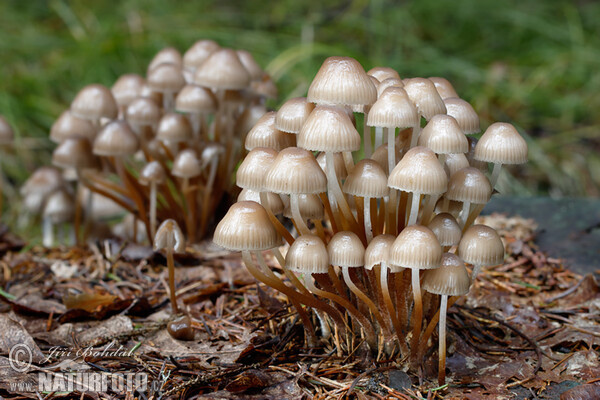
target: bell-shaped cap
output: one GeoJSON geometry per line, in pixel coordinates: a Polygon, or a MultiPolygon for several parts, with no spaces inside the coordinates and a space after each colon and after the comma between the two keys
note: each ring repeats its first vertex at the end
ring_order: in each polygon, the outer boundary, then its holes
{"type": "Polygon", "coordinates": [[[331,106],[317,106],[311,113],[305,122],[298,134],[297,140],[298,146],[311,151],[334,152],[356,151],[360,149],[361,143],[361,138],[345,110],[339,107],[331,106]]]}
{"type": "Polygon", "coordinates": [[[160,184],[166,181],[166,173],[164,169],[161,164],[157,161],[151,161],[145,165],[141,171],[139,178],[140,184],[147,186],[153,182],[157,184],[160,184]]]}
{"type": "Polygon", "coordinates": [[[104,86],[99,84],[90,84],[81,89],[71,104],[70,109],[74,116],[82,119],[93,120],[98,120],[101,118],[115,119],[118,114],[118,109],[117,104],[110,90],[104,86]]]}
{"type": "Polygon", "coordinates": [[[276,128],[282,131],[295,134],[300,132],[301,128],[308,117],[315,107],[314,103],[309,102],[305,97],[297,97],[288,100],[283,104],[277,112],[275,119],[275,124],[276,128]]]}
{"type": "Polygon", "coordinates": [[[147,71],[149,73],[160,65],[165,63],[172,64],[181,70],[182,64],[182,59],[181,55],[179,51],[173,47],[166,47],[157,52],[153,58],[150,62],[148,66],[147,71]]]}
{"type": "Polygon", "coordinates": [[[488,178],[479,170],[472,167],[464,168],[453,174],[450,179],[445,197],[451,200],[464,202],[468,202],[476,204],[484,204],[489,201],[492,193],[492,188],[488,178]]]}
{"type": "Polygon", "coordinates": [[[402,230],[402,231],[395,240],[390,250],[389,263],[394,266],[415,269],[430,269],[439,268],[441,261],[442,250],[438,240],[434,233],[428,228],[420,225],[411,225],[402,230]]]}
{"type": "MultiPolygon", "coordinates": [[[[270,192],[266,192],[267,199],[269,206],[273,214],[277,215],[284,212],[284,204],[279,195],[270,192]]],[[[245,201],[253,201],[260,204],[264,207],[260,198],[260,192],[253,190],[244,188],[238,196],[237,200],[238,202],[245,201]]]]}
{"type": "MultiPolygon", "coordinates": [[[[387,142],[376,149],[371,156],[371,159],[378,163],[382,168],[387,175],[389,175],[388,152],[388,147],[387,142]]],[[[394,149],[395,151],[395,159],[398,160],[402,159],[403,151],[397,144],[394,149]]]]}
{"type": "Polygon", "coordinates": [[[19,192],[23,197],[38,194],[40,201],[47,195],[57,189],[66,186],[66,183],[61,173],[57,168],[45,166],[36,169],[20,188],[19,192]]]}
{"type": "Polygon", "coordinates": [[[125,74],[120,76],[110,89],[116,102],[120,106],[127,106],[135,99],[140,96],[142,88],[145,83],[145,79],[141,76],[137,74],[125,74]]]}
{"type": "Polygon", "coordinates": [[[250,201],[244,201],[233,204],[227,213],[219,223],[216,228],[213,239],[214,243],[229,250],[240,251],[260,251],[270,249],[281,245],[281,239],[271,222],[266,211],[260,204],[250,201]]]}
{"type": "Polygon", "coordinates": [[[317,236],[310,234],[306,234],[298,237],[290,247],[286,255],[286,267],[293,271],[304,274],[321,274],[328,273],[329,265],[328,252],[326,247],[322,240],[317,236]]]}
{"type": "Polygon", "coordinates": [[[296,144],[296,135],[278,130],[275,125],[276,112],[272,111],[264,114],[256,123],[248,133],[245,140],[245,146],[246,150],[250,151],[255,148],[260,147],[265,147],[280,151],[285,148],[293,146],[296,144]]]}
{"type": "Polygon", "coordinates": [[[422,285],[423,289],[430,293],[449,296],[459,296],[467,294],[469,292],[471,281],[463,260],[454,254],[450,253],[443,253],[440,268],[425,271],[422,285]]]}
{"type": "Polygon", "coordinates": [[[306,150],[296,147],[290,147],[283,150],[278,154],[266,175],[265,180],[264,189],[275,193],[286,194],[313,194],[325,192],[327,189],[327,179],[312,153],[306,150]]]}
{"type": "Polygon", "coordinates": [[[225,146],[223,144],[214,142],[208,142],[202,150],[200,158],[203,168],[213,162],[218,161],[219,157],[221,157],[225,154],[226,150],[225,146]]]}
{"type": "Polygon", "coordinates": [[[368,76],[358,61],[349,57],[329,57],[324,61],[312,82],[308,90],[308,101],[318,104],[341,105],[369,105],[374,103],[377,97],[376,89],[368,76]]]}
{"type": "Polygon", "coordinates": [[[330,240],[327,246],[330,264],[334,266],[345,267],[360,267],[364,265],[364,259],[365,249],[359,237],[354,232],[348,231],[339,231],[330,240]]]}
{"type": "Polygon", "coordinates": [[[177,95],[175,102],[175,110],[179,112],[195,114],[206,113],[210,113],[216,111],[217,107],[216,103],[216,99],[213,93],[209,90],[203,87],[191,84],[187,84],[177,95]]]}
{"type": "Polygon", "coordinates": [[[404,88],[411,100],[415,103],[420,115],[422,115],[426,120],[430,120],[434,115],[447,113],[446,112],[445,104],[437,91],[434,84],[430,80],[423,78],[411,78],[405,82],[404,88]]]}
{"type": "Polygon", "coordinates": [[[477,160],[494,163],[507,164],[522,164],[527,162],[527,158],[528,149],[527,144],[512,124],[496,122],[488,127],[479,140],[475,148],[474,157],[477,160]]]}
{"type": "Polygon", "coordinates": [[[428,79],[434,84],[435,88],[442,99],[455,98],[459,97],[454,88],[452,84],[446,79],[442,77],[429,77],[428,79]]]}
{"type": "MultiPolygon", "coordinates": [[[[388,78],[383,81],[378,85],[377,86],[377,90],[378,98],[380,98],[387,89],[392,87],[397,88],[403,88],[404,84],[402,80],[398,78],[395,78],[391,77],[393,78],[388,78]]],[[[413,105],[414,107],[414,102],[413,105]]]]}
{"type": "Polygon", "coordinates": [[[432,150],[425,147],[417,146],[408,151],[392,171],[388,179],[388,186],[395,189],[408,192],[433,195],[445,193],[447,186],[447,175],[432,150]]]}
{"type": "Polygon", "coordinates": [[[200,65],[214,52],[221,48],[218,44],[212,40],[205,40],[199,40],[192,45],[183,55],[183,65],[185,69],[193,72],[200,65]]]}
{"type": "Polygon", "coordinates": [[[444,103],[446,107],[447,114],[455,118],[464,134],[468,135],[480,132],[480,124],[479,117],[471,105],[466,101],[457,97],[445,98],[444,103]]]}
{"type": "Polygon", "coordinates": [[[254,81],[259,80],[263,77],[264,71],[256,61],[251,53],[245,50],[239,49],[236,50],[238,58],[250,76],[250,80],[254,81]]]}
{"type": "Polygon", "coordinates": [[[83,170],[97,167],[98,163],[92,152],[92,147],[90,143],[87,139],[80,137],[72,137],[62,142],[54,151],[52,157],[52,163],[57,166],[63,168],[72,168],[76,170],[83,170]]]}
{"type": "Polygon", "coordinates": [[[400,79],[398,72],[393,69],[389,67],[375,67],[367,71],[367,75],[372,76],[380,82],[384,82],[383,81],[389,78],[393,78],[400,79]]]}
{"type": "Polygon", "coordinates": [[[438,239],[441,246],[454,246],[458,244],[462,236],[462,231],[455,218],[450,214],[445,212],[436,215],[428,224],[428,228],[432,230],[438,239]]]}
{"type": "Polygon", "coordinates": [[[208,87],[217,90],[240,90],[248,87],[251,79],[250,75],[240,60],[236,51],[231,49],[218,49],[211,53],[209,57],[201,64],[197,67],[194,75],[193,82],[198,85],[208,87]]]}
{"type": "Polygon", "coordinates": [[[246,156],[240,165],[236,173],[236,184],[240,187],[246,189],[250,189],[258,191],[262,191],[264,184],[265,175],[269,170],[277,155],[277,151],[269,148],[258,147],[251,150],[246,156]]]}
{"type": "Polygon", "coordinates": [[[134,154],[139,148],[139,142],[136,135],[125,121],[120,120],[110,122],[104,126],[95,139],[93,146],[93,153],[97,155],[104,156],[123,157],[134,154]]]}
{"type": "Polygon", "coordinates": [[[150,70],[147,77],[147,85],[154,91],[162,93],[175,93],[181,90],[186,84],[181,67],[171,63],[162,63],[150,70]]]}
{"type": "Polygon", "coordinates": [[[387,196],[389,192],[387,185],[387,177],[382,167],[376,161],[369,159],[363,159],[357,163],[345,180],[343,188],[344,192],[356,196],[375,198],[381,198],[387,196]]]}
{"type": "Polygon", "coordinates": [[[201,174],[202,170],[202,166],[200,161],[197,156],[196,152],[192,149],[185,149],[176,156],[172,166],[171,173],[175,176],[183,178],[192,178],[201,174]]]}
{"type": "Polygon", "coordinates": [[[156,139],[163,141],[175,143],[186,142],[193,138],[192,126],[186,116],[182,114],[170,112],[166,114],[160,119],[156,133],[156,139]]]}
{"type": "Polygon", "coordinates": [[[253,104],[248,106],[237,119],[235,123],[234,131],[238,136],[243,137],[247,134],[265,113],[267,113],[267,110],[264,104],[253,104]]]}
{"type": "MultiPolygon", "coordinates": [[[[301,216],[306,219],[311,219],[320,220],[324,218],[324,207],[319,196],[315,194],[298,194],[298,206],[301,216]]],[[[287,218],[293,218],[289,202],[285,206],[283,211],[283,215],[287,218]]]]}
{"type": "Polygon", "coordinates": [[[73,219],[74,213],[74,199],[63,189],[57,189],[49,195],[45,202],[43,213],[44,218],[48,218],[53,224],[57,224],[69,222],[73,219]]]}
{"type": "Polygon", "coordinates": [[[67,139],[73,137],[83,137],[87,139],[92,143],[96,135],[96,130],[90,121],[76,117],[68,110],[65,110],[59,117],[52,126],[50,132],[50,140],[56,143],[61,143],[67,139]]]}
{"type": "Polygon", "coordinates": [[[498,233],[491,227],[484,225],[471,225],[465,232],[458,246],[458,255],[469,264],[483,266],[489,266],[501,264],[504,259],[504,245],[498,233]]]}
{"type": "Polygon", "coordinates": [[[450,178],[454,173],[455,173],[462,169],[470,166],[469,162],[465,154],[459,153],[452,153],[446,155],[444,163],[444,168],[450,178]]]}
{"type": "Polygon", "coordinates": [[[391,87],[386,89],[372,107],[368,114],[367,123],[368,126],[373,126],[389,128],[403,127],[414,127],[419,126],[420,118],[413,102],[409,99],[407,94],[404,89],[397,87],[391,87]]]}
{"type": "Polygon", "coordinates": [[[453,117],[443,114],[438,114],[431,118],[431,119],[423,129],[418,139],[418,145],[428,147],[437,154],[449,154],[464,153],[468,152],[469,147],[468,140],[460,128],[457,122],[453,117]]]}
{"type": "Polygon", "coordinates": [[[154,100],[148,97],[138,97],[130,103],[126,110],[125,118],[130,124],[140,126],[153,126],[158,123],[162,115],[161,109],[154,100]]]}
{"type": "Polygon", "coordinates": [[[156,251],[163,249],[168,250],[170,249],[176,253],[181,253],[185,252],[185,238],[179,226],[175,220],[171,219],[164,220],[157,230],[154,240],[153,248],[156,251]]]}
{"type": "MultiPolygon", "coordinates": [[[[369,270],[378,265],[389,262],[389,252],[396,238],[392,235],[388,234],[382,234],[374,237],[368,245],[365,251],[365,260],[364,262],[365,268],[369,270]]],[[[395,270],[394,272],[399,272],[399,270],[395,270]]]]}

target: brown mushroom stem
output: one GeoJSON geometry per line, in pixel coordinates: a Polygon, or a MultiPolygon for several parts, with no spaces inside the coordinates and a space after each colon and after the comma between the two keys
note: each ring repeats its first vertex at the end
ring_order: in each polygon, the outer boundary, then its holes
{"type": "Polygon", "coordinates": [[[474,264],[473,267],[470,278],[471,280],[471,286],[472,286],[481,270],[483,266],[483,265],[474,264]]]}
{"type": "Polygon", "coordinates": [[[407,205],[409,197],[409,192],[400,191],[400,197],[397,215],[397,231],[400,232],[406,227],[406,219],[407,205]]]}
{"type": "MultiPolygon", "coordinates": [[[[440,310],[438,310],[429,323],[420,340],[418,352],[418,360],[422,359],[426,351],[427,343],[440,319],[440,310]]],[[[448,299],[447,309],[451,307],[459,298],[461,296],[453,296],[448,299]]]]}
{"type": "Polygon", "coordinates": [[[333,293],[326,291],[317,288],[312,280],[313,279],[311,274],[305,274],[305,283],[307,288],[316,295],[326,298],[338,304],[346,309],[351,315],[353,315],[362,327],[364,332],[367,343],[372,350],[377,350],[377,338],[374,330],[369,320],[352,305],[349,301],[342,297],[333,293]]]}
{"type": "Polygon", "coordinates": [[[124,200],[101,188],[94,185],[90,180],[86,178],[82,183],[91,191],[107,198],[111,200],[129,212],[133,214],[137,212],[133,205],[124,200]]]}
{"type": "Polygon", "coordinates": [[[411,339],[411,356],[413,359],[416,357],[417,353],[419,338],[421,332],[422,320],[422,300],[420,284],[420,270],[415,268],[411,269],[412,285],[414,301],[413,314],[413,335],[411,339]]]}
{"type": "Polygon", "coordinates": [[[410,207],[410,211],[409,218],[406,226],[410,226],[416,224],[419,211],[421,197],[421,193],[412,193],[412,198],[410,207]]]}
{"type": "Polygon", "coordinates": [[[326,240],[324,228],[321,220],[319,219],[313,219],[312,222],[314,223],[317,233],[317,234],[322,241],[325,242],[326,242],[326,240]]]}
{"type": "Polygon", "coordinates": [[[340,279],[339,280],[338,274],[336,270],[333,266],[330,265],[328,269],[328,275],[335,288],[339,295],[345,298],[347,298],[347,294],[346,294],[340,279]]]}
{"type": "Polygon", "coordinates": [[[201,204],[202,209],[201,211],[200,230],[200,234],[203,235],[206,230],[207,222],[210,208],[211,200],[210,194],[211,195],[216,177],[218,167],[218,163],[219,159],[215,157],[211,159],[210,164],[209,175],[204,188],[203,194],[203,198],[201,204]]]}
{"type": "Polygon", "coordinates": [[[419,134],[420,136],[421,129],[420,122],[417,126],[413,127],[411,135],[410,148],[412,148],[416,146],[417,145],[419,134]]]}
{"type": "Polygon", "coordinates": [[[142,220],[146,228],[148,237],[150,237],[149,223],[148,218],[146,214],[145,204],[134,184],[133,185],[130,179],[130,175],[125,171],[123,160],[119,157],[115,157],[114,162],[117,173],[119,177],[124,184],[128,192],[129,197],[134,201],[138,210],[138,213],[133,215],[142,220]]]}
{"type": "Polygon", "coordinates": [[[502,168],[502,164],[500,163],[494,163],[491,176],[490,178],[490,182],[492,189],[495,187],[499,177],[502,168]]]}
{"type": "Polygon", "coordinates": [[[384,301],[389,315],[390,315],[394,329],[396,333],[402,354],[404,357],[409,352],[408,348],[402,334],[402,328],[398,319],[397,316],[390,293],[388,282],[388,270],[387,263],[381,263],[381,269],[380,273],[381,283],[381,287],[384,301]]]}
{"type": "Polygon", "coordinates": [[[379,211],[377,219],[378,230],[378,234],[382,234],[384,231],[385,224],[385,220],[387,213],[387,207],[385,199],[380,199],[380,204],[379,211]]]}
{"type": "Polygon", "coordinates": [[[170,300],[171,302],[173,314],[175,315],[179,313],[176,297],[175,284],[175,270],[173,252],[173,248],[168,246],[167,251],[167,261],[169,281],[170,300]]]}
{"type": "Polygon", "coordinates": [[[293,219],[298,228],[301,235],[311,234],[311,232],[307,225],[305,219],[301,215],[298,202],[299,198],[299,194],[292,193],[290,196],[290,206],[292,214],[293,219]]]}
{"type": "Polygon", "coordinates": [[[272,212],[269,204],[267,192],[261,192],[259,193],[261,205],[264,207],[271,222],[274,226],[277,231],[286,241],[290,245],[294,243],[294,238],[281,223],[277,217],[272,212]]]}
{"type": "Polygon", "coordinates": [[[156,234],[156,227],[157,221],[156,217],[157,199],[157,184],[154,180],[150,182],[150,216],[151,236],[152,242],[156,234]]]}
{"type": "MultiPolygon", "coordinates": [[[[284,284],[269,268],[265,266],[261,266],[264,270],[264,272],[255,265],[252,259],[250,251],[242,251],[242,258],[248,270],[253,276],[257,280],[279,291],[288,297],[308,306],[322,311],[331,317],[341,332],[345,332],[345,323],[340,313],[329,305],[311,296],[307,296],[284,284]]],[[[255,253],[259,253],[257,250],[255,253]]]]}
{"type": "Polygon", "coordinates": [[[397,191],[394,189],[390,189],[390,193],[388,199],[387,205],[386,206],[387,214],[386,229],[386,233],[393,235],[397,235],[396,226],[396,216],[398,204],[397,203],[397,191]]]}
{"type": "Polygon", "coordinates": [[[465,231],[473,224],[475,220],[480,214],[484,208],[486,204],[476,204],[471,209],[463,227],[462,231],[463,235],[465,231]]]}
{"type": "Polygon", "coordinates": [[[396,161],[395,156],[396,156],[395,147],[395,138],[396,132],[395,128],[387,128],[387,138],[388,160],[388,175],[392,175],[391,174],[393,170],[396,165],[396,161]]]}
{"type": "Polygon", "coordinates": [[[349,267],[342,267],[342,272],[344,280],[350,291],[356,295],[356,297],[363,301],[368,307],[373,314],[379,325],[384,330],[386,326],[386,323],[374,302],[363,292],[360,290],[352,280],[349,274],[349,267]]]}
{"type": "Polygon", "coordinates": [[[436,204],[440,196],[441,195],[427,195],[424,201],[425,206],[424,206],[421,218],[420,225],[427,225],[430,221],[436,204]]]}
{"type": "Polygon", "coordinates": [[[344,218],[349,224],[352,231],[357,231],[357,224],[351,211],[346,198],[341,188],[339,180],[338,180],[334,165],[334,157],[332,152],[326,152],[326,167],[328,184],[341,211],[344,218]]]}
{"type": "Polygon", "coordinates": [[[341,225],[341,222],[339,222],[339,214],[333,212],[329,201],[326,193],[319,193],[319,196],[324,207],[326,213],[332,226],[333,234],[337,233],[340,229],[341,225]]]}
{"type": "Polygon", "coordinates": [[[347,152],[342,152],[342,154],[343,160],[345,164],[345,168],[347,172],[347,174],[350,174],[354,168],[354,160],[352,154],[352,152],[346,151],[347,152]]]}
{"type": "Polygon", "coordinates": [[[369,108],[366,104],[364,107],[363,134],[364,148],[364,154],[365,158],[370,158],[372,153],[372,144],[371,139],[372,141],[371,128],[367,124],[369,108]]]}
{"type": "Polygon", "coordinates": [[[407,326],[408,320],[407,297],[408,279],[410,279],[406,274],[405,270],[395,274],[395,287],[397,295],[396,300],[397,313],[399,322],[403,330],[403,334],[405,332],[404,327],[407,326]]]}
{"type": "Polygon", "coordinates": [[[439,349],[438,351],[439,355],[438,384],[441,386],[445,384],[445,374],[446,352],[446,319],[448,300],[448,295],[442,295],[441,298],[440,309],[439,332],[439,349]]]}

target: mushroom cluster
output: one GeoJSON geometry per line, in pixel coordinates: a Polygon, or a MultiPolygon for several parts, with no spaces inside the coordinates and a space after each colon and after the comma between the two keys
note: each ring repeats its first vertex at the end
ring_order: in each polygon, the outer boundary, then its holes
{"type": "Polygon", "coordinates": [[[248,271],[259,281],[285,294],[303,322],[307,344],[312,347],[330,336],[339,350],[353,351],[352,341],[361,337],[375,353],[405,357],[416,367],[422,360],[439,320],[439,382],[445,381],[445,330],[446,310],[459,296],[467,294],[480,268],[501,263],[505,254],[502,240],[492,228],[472,224],[492,194],[501,164],[520,164],[527,161],[527,144],[512,125],[503,122],[490,125],[478,141],[470,135],[480,132],[478,116],[470,104],[459,97],[448,80],[439,77],[402,79],[392,68],[377,67],[366,72],[356,60],[346,57],[328,57],[309,86],[307,98],[291,98],[276,111],[265,114],[249,132],[244,145],[249,152],[237,170],[237,185],[243,189],[236,202],[217,226],[213,242],[230,250],[240,251],[248,271]],[[281,268],[271,268],[263,252],[270,251],[281,268]],[[362,139],[355,125],[362,118],[362,139]]]}
{"type": "Polygon", "coordinates": [[[182,227],[188,242],[194,242],[206,235],[215,211],[225,193],[231,189],[233,172],[243,152],[242,146],[247,132],[266,111],[265,100],[277,95],[273,82],[247,51],[222,48],[212,40],[199,40],[183,54],[174,48],[164,48],[156,54],[148,66],[145,78],[134,73],[120,76],[111,89],[99,84],[92,84],[81,89],[72,102],[70,108],[62,113],[51,128],[50,139],[58,145],[53,154],[52,163],[63,172],[45,167],[33,174],[22,190],[28,210],[44,217],[44,245],[53,245],[53,225],[73,223],[74,233],[69,236],[83,241],[92,229],[96,214],[118,216],[129,224],[122,231],[131,239],[153,241],[158,224],[171,218],[182,227]],[[74,190],[67,181],[76,181],[74,190]]]}

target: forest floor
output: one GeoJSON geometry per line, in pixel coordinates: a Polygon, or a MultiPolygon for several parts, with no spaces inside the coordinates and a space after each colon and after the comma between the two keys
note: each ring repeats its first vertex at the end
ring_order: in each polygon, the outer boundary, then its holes
{"type": "Polygon", "coordinates": [[[144,246],[108,241],[84,248],[26,248],[24,243],[5,231],[0,239],[0,318],[0,399],[113,398],[278,399],[320,398],[399,399],[560,399],[600,398],[600,286],[593,274],[582,276],[570,270],[560,259],[547,256],[536,248],[533,221],[495,215],[485,217],[485,223],[496,228],[505,242],[508,255],[503,265],[483,270],[471,290],[449,310],[447,385],[437,385],[437,342],[432,342],[420,371],[408,371],[404,363],[370,355],[358,337],[350,341],[351,355],[339,355],[332,342],[313,349],[305,349],[303,329],[282,295],[268,288],[259,288],[243,267],[239,255],[225,252],[206,243],[177,258],[177,296],[185,312],[191,317],[194,341],[174,340],[166,330],[170,309],[164,256],[144,246]],[[114,384],[105,392],[86,391],[87,380],[78,387],[59,386],[66,376],[84,377],[95,374],[105,376],[114,384]],[[146,390],[128,394],[114,383],[134,372],[147,381],[146,390]]]}

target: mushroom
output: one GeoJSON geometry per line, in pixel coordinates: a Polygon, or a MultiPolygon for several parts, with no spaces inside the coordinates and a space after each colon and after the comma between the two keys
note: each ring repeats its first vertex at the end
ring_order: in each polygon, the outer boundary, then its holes
{"type": "Polygon", "coordinates": [[[179,313],[176,296],[175,285],[175,270],[173,253],[180,253],[185,252],[185,239],[183,234],[176,221],[172,219],[167,219],[159,227],[154,238],[154,251],[162,250],[166,250],[169,281],[169,285],[170,299],[172,307],[172,311],[174,315],[179,313]]]}
{"type": "Polygon", "coordinates": [[[150,212],[150,228],[151,238],[155,238],[157,221],[156,219],[157,197],[157,185],[161,184],[166,181],[167,176],[165,171],[161,164],[155,160],[146,164],[140,173],[139,180],[140,184],[147,186],[150,185],[150,202],[149,206],[150,212]]]}
{"type": "Polygon", "coordinates": [[[72,102],[70,109],[72,114],[76,117],[83,119],[90,120],[95,127],[100,127],[100,118],[116,119],[118,112],[118,106],[110,90],[104,86],[99,84],[90,84],[81,89],[72,102]]]}
{"type": "Polygon", "coordinates": [[[46,247],[51,247],[54,243],[54,226],[67,223],[71,221],[73,217],[73,198],[63,189],[58,189],[49,195],[44,205],[43,214],[43,245],[46,247]]]}
{"type": "Polygon", "coordinates": [[[439,330],[439,345],[438,354],[439,358],[438,383],[441,386],[445,384],[446,339],[446,318],[448,303],[448,296],[458,296],[468,294],[471,282],[463,261],[457,255],[450,253],[443,253],[441,260],[441,267],[434,269],[425,271],[423,278],[423,289],[431,293],[441,295],[440,309],[439,330]]]}
{"type": "Polygon", "coordinates": [[[504,246],[502,241],[497,232],[492,228],[485,225],[471,225],[464,233],[458,245],[458,255],[469,264],[473,265],[473,270],[471,274],[471,282],[474,282],[482,266],[486,266],[497,265],[503,262],[504,258],[504,246]]]}
{"type": "Polygon", "coordinates": [[[163,108],[167,111],[172,111],[174,107],[175,94],[181,90],[186,84],[181,67],[169,62],[164,62],[157,65],[148,71],[147,78],[147,84],[153,91],[161,93],[163,98],[163,108]]]}

